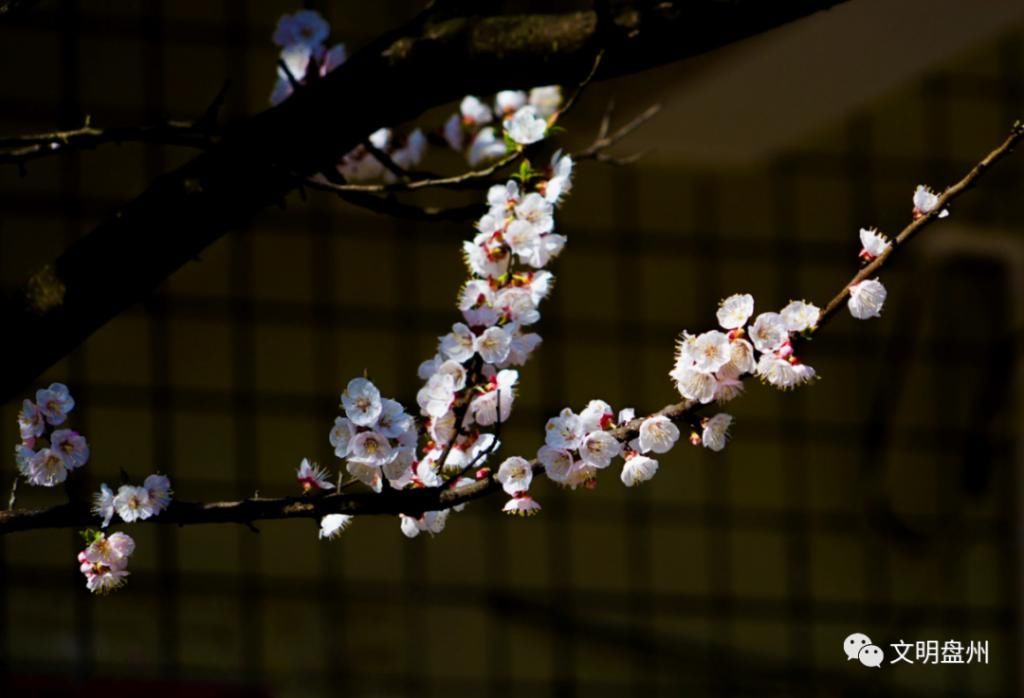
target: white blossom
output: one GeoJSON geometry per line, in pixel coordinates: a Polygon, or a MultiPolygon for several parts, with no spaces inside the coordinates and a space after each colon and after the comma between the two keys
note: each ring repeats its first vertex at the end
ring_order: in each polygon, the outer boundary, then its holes
{"type": "Polygon", "coordinates": [[[489,426],[498,421],[498,409],[500,401],[500,421],[505,422],[511,414],[514,401],[514,387],[518,379],[518,372],[511,369],[503,369],[493,377],[487,391],[477,397],[470,403],[469,414],[476,423],[482,426],[489,426]]]}
{"type": "MultiPolygon", "coordinates": [[[[415,429],[414,419],[404,411],[404,407],[396,400],[384,398],[382,402],[382,409],[375,428],[377,432],[388,438],[397,438],[415,429]]],[[[460,369],[464,372],[460,364],[453,364],[460,369]]]]}
{"type": "MultiPolygon", "coordinates": [[[[449,454],[447,459],[442,465],[442,469],[446,471],[460,471],[472,463],[478,468],[483,466],[486,462],[486,454],[496,450],[501,446],[494,434],[485,432],[476,437],[460,437],[455,446],[449,454]]],[[[436,457],[440,458],[444,449],[438,449],[436,457]]]]}
{"type": "Polygon", "coordinates": [[[85,575],[87,588],[94,593],[103,594],[115,590],[124,584],[129,573],[127,569],[128,558],[134,552],[135,544],[131,537],[123,533],[117,532],[108,537],[101,533],[96,535],[88,547],[79,553],[80,571],[85,575]]]}
{"type": "Polygon", "coordinates": [[[625,486],[632,487],[642,482],[645,482],[653,478],[658,469],[658,461],[647,456],[641,455],[633,455],[627,458],[620,475],[621,480],[625,486]]]}
{"type": "Polygon", "coordinates": [[[421,409],[422,414],[432,417],[442,417],[447,413],[454,399],[456,390],[453,377],[449,374],[437,373],[429,379],[427,383],[417,394],[417,402],[421,409]]]}
{"type": "Polygon", "coordinates": [[[513,515],[520,516],[531,516],[536,514],[542,508],[539,504],[529,496],[525,494],[521,494],[508,500],[503,508],[503,512],[513,515]]]}
{"type": "Polygon", "coordinates": [[[437,375],[452,377],[452,387],[455,391],[459,391],[465,388],[467,383],[467,372],[465,366],[458,362],[453,360],[446,360],[437,369],[437,375]]]}
{"type": "Polygon", "coordinates": [[[157,515],[167,508],[171,502],[173,493],[170,482],[168,477],[160,474],[151,474],[144,480],[143,487],[147,492],[152,510],[153,515],[157,515]]]}
{"type": "Polygon", "coordinates": [[[849,292],[848,307],[850,312],[855,318],[863,320],[879,316],[887,296],[887,291],[878,279],[870,279],[850,286],[849,292]]]}
{"type": "Polygon", "coordinates": [[[329,441],[334,450],[335,456],[339,458],[345,458],[349,451],[351,439],[356,435],[356,428],[348,418],[340,416],[336,418],[334,425],[329,434],[329,441]]]}
{"type": "Polygon", "coordinates": [[[461,151],[465,143],[465,136],[462,119],[460,114],[452,114],[445,123],[442,129],[442,134],[449,147],[457,151],[461,151]]]}
{"type": "Polygon", "coordinates": [[[509,365],[518,366],[524,365],[533,351],[542,341],[540,335],[533,333],[525,333],[516,325],[512,335],[509,353],[504,362],[498,365],[503,368],[509,365]]]}
{"type": "Polygon", "coordinates": [[[516,456],[507,459],[501,464],[495,477],[498,482],[502,484],[504,491],[511,496],[528,490],[532,481],[532,467],[526,459],[516,456]]]}
{"type": "Polygon", "coordinates": [[[87,462],[90,456],[90,450],[86,439],[78,433],[68,429],[58,429],[53,431],[50,438],[51,448],[63,456],[66,468],[70,471],[82,466],[87,462]]]}
{"type": "Polygon", "coordinates": [[[746,339],[736,338],[731,341],[730,348],[730,361],[728,365],[734,366],[738,374],[746,373],[752,371],[755,365],[754,348],[746,339]]]}
{"type": "Polygon", "coordinates": [[[66,385],[58,383],[53,383],[47,388],[36,391],[36,404],[48,423],[54,426],[58,426],[66,420],[67,415],[75,407],[75,401],[71,396],[66,385]]]}
{"type": "Polygon", "coordinates": [[[813,328],[817,323],[820,316],[820,309],[813,304],[802,301],[791,301],[780,313],[786,330],[790,332],[802,332],[813,328]]]}
{"type": "MultiPolygon", "coordinates": [[[[721,368],[715,375],[715,388],[714,399],[720,403],[730,401],[741,394],[743,390],[743,383],[741,379],[742,371],[733,363],[730,362],[721,368]]],[[[750,369],[753,370],[753,362],[750,369]]]]}
{"type": "Polygon", "coordinates": [[[652,451],[658,454],[664,454],[671,450],[679,438],[680,433],[678,427],[666,416],[661,415],[650,417],[644,420],[639,429],[639,438],[640,452],[645,453],[652,451]]]}
{"type": "Polygon", "coordinates": [[[46,425],[44,415],[37,405],[32,401],[27,399],[23,401],[22,409],[19,412],[17,418],[19,429],[20,437],[23,442],[30,442],[44,433],[46,425]]]}
{"type": "Polygon", "coordinates": [[[328,474],[326,470],[310,462],[307,458],[303,458],[296,472],[296,478],[304,492],[335,489],[335,485],[328,480],[328,474]]]}
{"type": "Polygon", "coordinates": [[[114,509],[120,518],[127,523],[147,519],[154,515],[154,503],[151,499],[148,490],[144,487],[122,485],[118,490],[113,502],[114,509]]]}
{"type": "Polygon", "coordinates": [[[470,95],[463,98],[460,104],[460,112],[464,123],[468,125],[480,125],[488,123],[494,118],[491,109],[483,102],[475,96],[470,95]]]}
{"type": "Polygon", "coordinates": [[[764,382],[781,389],[789,389],[811,380],[815,375],[814,369],[805,364],[795,363],[778,357],[772,354],[763,354],[760,358],[755,372],[764,382]]]}
{"type": "Polygon", "coordinates": [[[106,528],[109,524],[114,514],[114,496],[112,491],[106,483],[102,483],[99,492],[93,496],[93,503],[91,511],[101,519],[101,528],[106,528]]]}
{"type": "Polygon", "coordinates": [[[415,518],[400,513],[400,529],[405,536],[409,538],[414,538],[418,536],[420,532],[420,528],[415,518]]]}
{"type": "Polygon", "coordinates": [[[441,338],[439,348],[441,354],[452,360],[462,363],[471,358],[474,354],[476,338],[472,330],[462,322],[454,324],[450,333],[441,338]]]}
{"type": "Polygon", "coordinates": [[[720,413],[704,421],[701,438],[703,446],[713,451],[720,451],[725,447],[728,436],[728,430],[733,420],[731,415],[724,413],[720,413]]]}
{"type": "Polygon", "coordinates": [[[596,482],[597,469],[580,461],[576,461],[573,466],[569,471],[563,484],[574,490],[580,486],[591,488],[596,482]]]}
{"type": "Polygon", "coordinates": [[[883,254],[891,245],[887,237],[875,229],[869,229],[861,228],[859,232],[862,249],[860,256],[869,261],[883,254]]]}
{"type": "MultiPolygon", "coordinates": [[[[463,311],[480,306],[488,306],[492,305],[495,299],[495,292],[491,285],[488,281],[481,279],[471,279],[464,284],[459,294],[457,308],[463,311]]],[[[426,378],[426,376],[421,376],[421,378],[426,378]]],[[[432,373],[432,370],[427,373],[432,373]]]]}
{"type": "Polygon", "coordinates": [[[425,531],[434,534],[442,532],[445,527],[446,521],[450,511],[446,509],[442,511],[433,511],[424,513],[423,516],[417,519],[403,514],[400,515],[401,523],[401,529],[404,535],[410,538],[418,536],[421,531],[425,531]]]}
{"type": "Polygon", "coordinates": [[[541,271],[527,273],[528,282],[526,287],[529,291],[530,297],[534,305],[537,305],[549,295],[554,283],[554,277],[552,273],[547,271],[541,270],[541,271]]]}
{"type": "Polygon", "coordinates": [[[358,433],[352,440],[349,461],[378,467],[390,461],[395,455],[392,447],[387,438],[376,432],[371,430],[358,433]]]}
{"type": "Polygon", "coordinates": [[[538,450],[537,457],[538,461],[545,467],[545,472],[548,478],[554,482],[564,484],[567,480],[568,476],[574,465],[574,459],[572,454],[569,450],[552,448],[545,445],[538,450]]]}
{"type": "Polygon", "coordinates": [[[303,9],[291,14],[284,14],[279,19],[272,37],[273,42],[279,46],[286,47],[299,45],[312,48],[320,45],[327,37],[330,30],[329,25],[317,11],[303,9]]]}
{"type": "Polygon", "coordinates": [[[749,294],[735,294],[721,301],[716,316],[720,325],[725,329],[729,330],[741,328],[746,324],[753,312],[754,306],[753,296],[749,294]]]}
{"type": "Polygon", "coordinates": [[[517,204],[520,199],[520,189],[517,181],[510,179],[504,185],[500,184],[493,185],[488,189],[487,196],[487,201],[490,208],[490,215],[502,221],[506,217],[507,211],[511,210],[517,204]]]}
{"type": "Polygon", "coordinates": [[[523,258],[531,258],[537,255],[537,248],[541,243],[541,234],[535,226],[527,220],[517,219],[510,223],[503,237],[513,253],[523,258]]]}
{"type": "Polygon", "coordinates": [[[350,381],[341,397],[342,405],[348,418],[354,425],[367,427],[371,426],[376,422],[382,410],[380,391],[368,380],[364,378],[355,378],[350,381]]]}
{"type": "Polygon", "coordinates": [[[587,465],[601,469],[609,466],[613,458],[619,455],[622,448],[621,443],[606,431],[591,431],[584,438],[579,448],[580,460],[587,465]]]}
{"type": "Polygon", "coordinates": [[[515,212],[517,219],[530,223],[538,233],[548,233],[554,229],[553,205],[542,196],[534,191],[524,197],[521,202],[516,205],[515,212]]]}
{"type": "Polygon", "coordinates": [[[691,342],[687,342],[685,346],[687,355],[693,362],[692,368],[698,371],[713,373],[730,360],[731,356],[730,342],[727,335],[717,330],[713,330],[701,334],[691,342]]]}
{"type": "Polygon", "coordinates": [[[353,460],[349,460],[346,466],[346,470],[355,478],[372,489],[375,492],[379,493],[382,489],[381,468],[378,466],[353,460]]]}
{"type": "Polygon", "coordinates": [[[569,408],[564,408],[557,417],[550,418],[546,424],[545,445],[556,449],[575,450],[579,448],[585,435],[582,419],[569,408]]]}
{"type": "Polygon", "coordinates": [[[676,383],[677,389],[684,398],[706,404],[712,401],[715,396],[716,380],[714,374],[694,370],[690,368],[678,366],[669,373],[676,383]]]}
{"type": "MultiPolygon", "coordinates": [[[[921,216],[929,214],[938,206],[939,200],[939,196],[929,188],[923,185],[919,185],[916,189],[913,196],[913,211],[915,219],[921,216]]],[[[948,216],[948,210],[944,209],[938,215],[939,218],[944,218],[948,216]]]]}
{"type": "Polygon", "coordinates": [[[527,96],[525,92],[516,90],[504,90],[497,93],[495,97],[495,112],[503,117],[514,113],[527,104],[527,96]]]}
{"type": "Polygon", "coordinates": [[[60,452],[50,448],[44,448],[30,455],[24,465],[24,474],[28,483],[36,486],[53,487],[65,481],[67,476],[66,460],[60,452]]]}
{"type": "Polygon", "coordinates": [[[411,467],[415,461],[415,446],[410,446],[397,449],[395,457],[381,467],[384,475],[395,489],[402,489],[410,483],[414,474],[411,467]]]}
{"type": "Polygon", "coordinates": [[[349,526],[353,518],[351,515],[341,514],[329,514],[322,517],[319,534],[319,539],[334,539],[349,526]]]}
{"type": "Polygon", "coordinates": [[[455,437],[456,429],[456,420],[454,412],[450,410],[440,417],[434,417],[430,419],[429,432],[431,439],[438,444],[447,444],[455,437]]]}
{"type": "Polygon", "coordinates": [[[787,341],[789,337],[784,320],[779,313],[770,312],[760,314],[755,320],[750,332],[750,338],[757,350],[761,352],[773,352],[777,350],[787,341]]]}
{"type": "Polygon", "coordinates": [[[445,482],[440,476],[438,471],[439,469],[435,460],[429,459],[422,459],[414,465],[415,477],[424,487],[439,487],[445,482]]]}
{"type": "Polygon", "coordinates": [[[497,136],[494,127],[487,126],[480,130],[473,139],[467,156],[467,160],[471,166],[475,167],[485,162],[492,161],[502,157],[508,152],[505,142],[497,136]]]}
{"type": "Polygon", "coordinates": [[[498,364],[502,362],[508,357],[511,347],[512,337],[506,330],[500,327],[489,327],[475,339],[475,349],[485,363],[498,364]]]}
{"type": "Polygon", "coordinates": [[[552,175],[544,186],[544,196],[547,201],[553,204],[558,204],[564,196],[570,192],[572,187],[573,159],[568,155],[563,155],[559,149],[553,156],[551,162],[552,175]]]}
{"type": "Polygon", "coordinates": [[[528,101],[531,106],[533,106],[541,117],[548,118],[552,116],[560,107],[562,103],[562,94],[561,87],[557,85],[536,87],[530,90],[528,101]]]}
{"type": "Polygon", "coordinates": [[[591,400],[579,415],[583,430],[587,433],[604,429],[614,425],[615,421],[615,415],[613,410],[607,402],[600,400],[591,400]]]}
{"type": "Polygon", "coordinates": [[[538,115],[537,107],[528,105],[521,108],[512,116],[503,122],[504,129],[512,140],[521,145],[528,145],[539,141],[544,138],[548,125],[546,119],[538,115]]]}
{"type": "Polygon", "coordinates": [[[524,326],[536,323],[540,318],[540,314],[533,296],[528,288],[511,286],[502,289],[495,298],[495,305],[501,309],[507,321],[515,324],[524,326]]]}

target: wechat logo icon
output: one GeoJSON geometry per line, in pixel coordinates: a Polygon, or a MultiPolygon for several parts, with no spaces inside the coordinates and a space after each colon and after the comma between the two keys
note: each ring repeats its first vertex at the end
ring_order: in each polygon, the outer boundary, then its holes
{"type": "Polygon", "coordinates": [[[884,654],[880,647],[872,643],[871,639],[863,633],[853,633],[844,640],[843,648],[848,660],[858,660],[866,667],[875,668],[879,668],[884,660],[884,654]]]}

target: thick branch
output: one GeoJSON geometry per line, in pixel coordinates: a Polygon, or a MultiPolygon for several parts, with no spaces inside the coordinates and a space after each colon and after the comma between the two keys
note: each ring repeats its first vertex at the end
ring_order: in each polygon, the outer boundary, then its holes
{"type": "Polygon", "coordinates": [[[591,66],[598,49],[606,50],[597,78],[621,75],[705,52],[835,5],[843,0],[793,0],[769,3],[762,0],[681,0],[652,3],[638,0],[619,4],[599,31],[596,13],[453,18],[435,22],[428,13],[398,31],[376,41],[321,80],[304,87],[278,107],[231,125],[217,147],[154,181],[146,191],[38,272],[0,306],[0,321],[17,342],[4,342],[0,351],[0,401],[9,399],[111,318],[154,291],[161,282],[231,228],[238,227],[266,206],[281,202],[303,177],[325,170],[377,128],[398,124],[468,93],[480,94],[544,84],[579,82],[591,66]]]}
{"type": "MultiPolygon", "coordinates": [[[[182,525],[205,523],[251,523],[258,520],[296,518],[318,518],[329,513],[343,513],[355,515],[400,514],[418,515],[426,511],[440,510],[486,496],[502,489],[495,479],[490,476],[472,484],[454,489],[448,484],[434,488],[387,490],[381,493],[336,493],[317,498],[294,497],[275,499],[250,499],[237,502],[202,503],[174,502],[167,511],[150,521],[182,525]]],[[[848,293],[849,286],[874,274],[890,260],[895,252],[923,229],[938,220],[938,213],[974,185],[994,165],[1007,156],[1024,136],[1024,124],[1017,122],[1004,142],[990,153],[961,180],[948,188],[939,198],[939,204],[933,212],[914,221],[900,232],[891,248],[858,273],[826,307],[818,324],[819,330],[835,315],[848,293]]],[[[95,525],[96,519],[83,503],[72,503],[41,510],[17,510],[0,512],[0,535],[15,531],[95,525]]],[[[656,414],[666,416],[678,423],[694,423],[705,405],[685,400],[660,409],[656,414]]],[[[645,417],[639,417],[610,432],[614,437],[624,442],[634,437],[645,417]]],[[[533,460],[534,470],[539,473],[543,468],[533,460]]]]}

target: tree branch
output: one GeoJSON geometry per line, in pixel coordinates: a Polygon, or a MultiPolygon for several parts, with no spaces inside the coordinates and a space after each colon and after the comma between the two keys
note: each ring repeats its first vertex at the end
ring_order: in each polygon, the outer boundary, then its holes
{"type": "Polygon", "coordinates": [[[0,138],[0,163],[17,165],[24,175],[26,163],[37,158],[64,153],[71,150],[91,149],[107,143],[123,144],[128,142],[191,147],[205,150],[216,144],[218,128],[217,123],[220,111],[231,82],[226,81],[199,119],[192,123],[172,121],[151,126],[135,127],[118,127],[99,129],[93,127],[88,116],[81,128],[40,134],[0,138]]]}
{"type": "MultiPolygon", "coordinates": [[[[254,498],[233,502],[202,503],[174,501],[166,511],[148,522],[184,525],[210,523],[239,523],[248,525],[258,520],[300,518],[317,519],[329,513],[357,515],[405,514],[417,516],[427,511],[441,510],[481,498],[501,490],[501,486],[492,475],[463,487],[452,488],[452,480],[438,487],[398,490],[389,489],[379,494],[371,492],[335,493],[318,497],[254,498]]],[[[1024,137],[1024,124],[1017,122],[1004,142],[985,157],[962,179],[948,188],[939,198],[939,204],[932,212],[912,222],[899,233],[888,250],[854,276],[823,310],[816,331],[820,330],[837,312],[848,293],[849,286],[874,274],[887,264],[895,252],[922,230],[938,220],[938,213],[969,189],[993,166],[1008,155],[1024,137]]],[[[52,528],[83,527],[96,524],[96,518],[84,503],[73,502],[47,509],[0,511],[0,535],[18,531],[52,528]]],[[[693,423],[706,405],[686,400],[665,406],[650,416],[662,415],[678,423],[693,423]]],[[[640,426],[647,417],[638,417],[609,432],[621,442],[627,442],[638,434],[640,426]]],[[[536,474],[543,473],[543,468],[534,459],[531,463],[536,474]]]]}
{"type": "Polygon", "coordinates": [[[0,400],[8,400],[107,321],[150,293],[175,270],[197,257],[206,246],[298,187],[296,177],[324,171],[376,129],[410,120],[427,110],[469,94],[577,81],[588,71],[598,49],[606,51],[597,79],[627,74],[708,51],[840,3],[844,0],[793,0],[770,3],[759,0],[667,0],[656,3],[636,0],[617,4],[600,29],[596,12],[436,19],[428,11],[403,28],[375,41],[322,79],[307,85],[279,106],[224,128],[221,143],[183,166],[156,179],[145,192],[35,273],[0,306],[0,321],[17,342],[4,342],[0,351],[0,400]],[[357,109],[352,108],[353,96],[370,96],[357,109]]]}
{"type": "Polygon", "coordinates": [[[146,127],[118,127],[102,129],[95,128],[88,124],[77,129],[13,137],[0,138],[0,164],[23,166],[34,159],[63,153],[72,150],[92,149],[107,143],[121,144],[129,142],[168,145],[207,149],[215,144],[217,138],[211,133],[186,122],[170,122],[146,127]]]}

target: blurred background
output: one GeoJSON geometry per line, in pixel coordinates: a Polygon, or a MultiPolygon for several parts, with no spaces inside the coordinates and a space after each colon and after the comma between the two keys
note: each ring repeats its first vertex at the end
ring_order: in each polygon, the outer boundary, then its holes
{"type": "MultiPolygon", "coordinates": [[[[627,490],[608,472],[594,492],[535,487],[544,512],[529,521],[504,517],[500,498],[479,501],[451,519],[443,535],[405,540],[394,518],[359,518],[337,542],[319,542],[312,521],[184,528],[137,526],[130,584],[109,598],[91,597],[74,561],[82,542],[75,531],[18,532],[0,542],[0,694],[87,695],[135,689],[151,695],[378,696],[396,695],[679,696],[1021,696],[1021,338],[1024,321],[1024,155],[1016,154],[955,205],[951,219],[926,231],[882,276],[891,293],[881,320],[857,322],[844,313],[806,349],[822,380],[788,395],[756,385],[732,405],[734,442],[720,455],[679,445],[650,484],[627,490]],[[988,664],[863,667],[846,659],[841,643],[852,632],[867,633],[892,659],[894,641],[989,642],[988,664]]],[[[584,163],[557,222],[570,243],[553,269],[559,281],[539,327],[545,342],[524,371],[504,454],[533,454],[548,416],[596,398],[648,412],[678,399],[667,377],[678,332],[711,328],[719,298],[750,291],[764,311],[801,297],[823,305],[857,269],[858,228],[873,225],[894,234],[909,220],[911,193],[919,182],[941,188],[960,177],[1024,115],[1024,5],[1014,1],[853,0],[843,7],[714,54],[590,88],[565,123],[569,150],[588,145],[610,99],[621,122],[658,101],[666,110],[616,151],[649,153],[629,168],[584,163]]],[[[336,468],[327,439],[341,388],[365,368],[383,392],[414,407],[418,364],[454,319],[465,224],[419,224],[372,215],[315,192],[271,210],[216,243],[150,297],[109,324],[37,382],[65,381],[79,401],[71,421],[93,447],[83,487],[162,470],[183,500],[293,494],[295,468],[304,455],[336,468]]],[[[0,134],[79,126],[87,114],[100,126],[195,118],[230,77],[225,117],[233,119],[266,108],[277,59],[269,34],[289,3],[50,0],[0,22],[0,134]]],[[[188,154],[161,147],[111,146],[0,172],[0,285],[7,290],[188,154]]],[[[351,51],[410,15],[419,4],[390,0],[371,4],[313,2],[351,51]]],[[[18,506],[55,505],[58,492],[20,488],[18,506]]],[[[7,449],[17,441],[14,401],[0,406],[7,449]]],[[[12,458],[0,466],[4,494],[16,472],[12,458]]],[[[439,127],[448,108],[417,123],[439,127]]]]}

